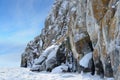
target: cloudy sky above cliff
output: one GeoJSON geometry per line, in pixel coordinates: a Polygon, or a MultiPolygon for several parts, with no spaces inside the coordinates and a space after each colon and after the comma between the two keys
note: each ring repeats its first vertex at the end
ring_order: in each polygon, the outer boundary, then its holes
{"type": "Polygon", "coordinates": [[[52,0],[0,0],[0,66],[14,66],[18,65],[19,67],[19,60],[13,60],[16,59],[20,59],[20,56],[22,52],[23,52],[25,47],[27,43],[40,33],[41,29],[44,25],[44,21],[46,17],[51,9],[52,5],[54,1],[52,0]],[[11,63],[12,61],[12,65],[11,63]]]}

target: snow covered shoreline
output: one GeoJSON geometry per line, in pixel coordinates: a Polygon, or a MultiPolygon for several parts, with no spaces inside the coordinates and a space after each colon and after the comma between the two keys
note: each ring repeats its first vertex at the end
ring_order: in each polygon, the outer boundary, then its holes
{"type": "Polygon", "coordinates": [[[0,80],[104,80],[98,76],[97,75],[93,76],[89,73],[84,74],[72,73],[55,73],[41,72],[32,72],[27,68],[0,68],[0,80]]]}

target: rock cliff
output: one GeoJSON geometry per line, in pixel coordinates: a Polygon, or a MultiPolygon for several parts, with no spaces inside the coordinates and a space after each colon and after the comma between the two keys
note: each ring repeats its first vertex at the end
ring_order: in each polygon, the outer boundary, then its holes
{"type": "Polygon", "coordinates": [[[103,77],[114,77],[115,79],[116,80],[120,80],[120,31],[120,1],[118,0],[55,0],[51,12],[46,19],[45,23],[45,27],[42,30],[40,35],[34,38],[34,40],[28,43],[24,53],[22,54],[21,61],[21,66],[24,67],[30,67],[32,71],[41,71],[45,70],[49,71],[53,71],[60,66],[66,66],[66,68],[61,68],[63,73],[64,72],[82,72],[80,71],[88,72],[92,72],[93,75],[95,73],[100,75],[103,77]],[[92,53],[90,58],[87,62],[86,60],[87,67],[83,65],[81,61],[84,61],[85,56],[90,55],[89,53],[92,53]]]}

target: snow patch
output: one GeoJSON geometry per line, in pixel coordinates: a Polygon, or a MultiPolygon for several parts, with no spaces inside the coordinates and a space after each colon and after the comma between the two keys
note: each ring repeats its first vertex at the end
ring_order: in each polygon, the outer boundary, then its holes
{"type": "Polygon", "coordinates": [[[49,54],[46,61],[47,61],[56,56],[56,53],[59,47],[60,46],[55,46],[55,48],[53,48],[53,49],[49,54]]]}
{"type": "Polygon", "coordinates": [[[63,8],[65,9],[67,7],[68,1],[64,1],[62,5],[63,8]]]}
{"type": "Polygon", "coordinates": [[[43,43],[42,39],[41,41],[40,39],[40,45],[39,43],[40,47],[42,47],[43,43]]]}
{"type": "Polygon", "coordinates": [[[38,49],[37,48],[33,50],[33,54],[39,55],[38,49]]]}
{"type": "Polygon", "coordinates": [[[59,66],[54,68],[51,73],[61,73],[68,70],[68,66],[64,64],[63,64],[59,66]]]}
{"type": "Polygon", "coordinates": [[[76,11],[76,7],[72,7],[71,11],[74,12],[76,11]]]}
{"type": "Polygon", "coordinates": [[[0,80],[105,80],[103,79],[98,76],[97,75],[93,76],[90,74],[83,74],[81,75],[82,74],[72,73],[64,73],[60,74],[56,73],[56,74],[45,72],[36,73],[34,72],[29,71],[29,68],[0,68],[0,80]]]}
{"type": "MultiPolygon", "coordinates": [[[[41,61],[45,61],[43,60],[47,59],[48,55],[54,51],[55,49],[56,51],[56,46],[58,49],[58,45],[53,45],[49,47],[48,47],[41,55],[38,59],[39,60],[36,60],[35,64],[39,64],[43,62],[41,61]]],[[[50,56],[49,55],[49,57],[50,57],[50,56]]]]}
{"type": "Polygon", "coordinates": [[[115,5],[112,5],[112,8],[115,8],[115,5]]]}
{"type": "Polygon", "coordinates": [[[88,64],[90,60],[92,57],[92,52],[91,52],[87,54],[79,61],[79,63],[80,65],[86,68],[88,67],[88,64]]]}
{"type": "Polygon", "coordinates": [[[115,41],[111,41],[109,45],[108,52],[108,54],[112,52],[115,48],[115,41]]]}
{"type": "Polygon", "coordinates": [[[105,77],[105,80],[114,80],[114,78],[109,78],[105,77]]]}
{"type": "Polygon", "coordinates": [[[79,33],[75,34],[74,39],[75,43],[76,42],[85,37],[86,35],[84,33],[78,34],[79,33]]]}

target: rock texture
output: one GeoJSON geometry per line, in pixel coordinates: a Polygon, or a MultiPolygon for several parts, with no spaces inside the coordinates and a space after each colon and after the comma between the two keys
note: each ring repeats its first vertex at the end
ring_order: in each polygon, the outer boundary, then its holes
{"type": "Polygon", "coordinates": [[[36,37],[33,41],[30,41],[27,46],[24,53],[22,55],[21,62],[21,66],[24,67],[31,67],[31,70],[36,71],[40,71],[45,70],[50,71],[54,68],[63,64],[67,65],[69,69],[64,71],[72,72],[76,71],[81,72],[82,70],[86,72],[87,71],[92,71],[92,75],[93,74],[95,69],[96,73],[104,77],[114,77],[115,79],[116,80],[120,80],[120,31],[120,1],[118,0],[56,0],[52,8],[51,12],[46,19],[45,24],[45,26],[40,35],[36,37]],[[45,50],[51,46],[53,45],[57,45],[58,47],[54,56],[48,60],[50,53],[47,53],[46,57],[45,55],[42,61],[39,61],[45,50]],[[86,54],[91,53],[89,52],[93,52],[92,57],[88,64],[89,65],[87,69],[86,69],[78,63],[86,54]],[[52,64],[48,66],[53,66],[49,68],[48,69],[47,64],[50,64],[51,62],[52,64]],[[37,61],[39,64],[36,63],[36,59],[37,61]]]}

